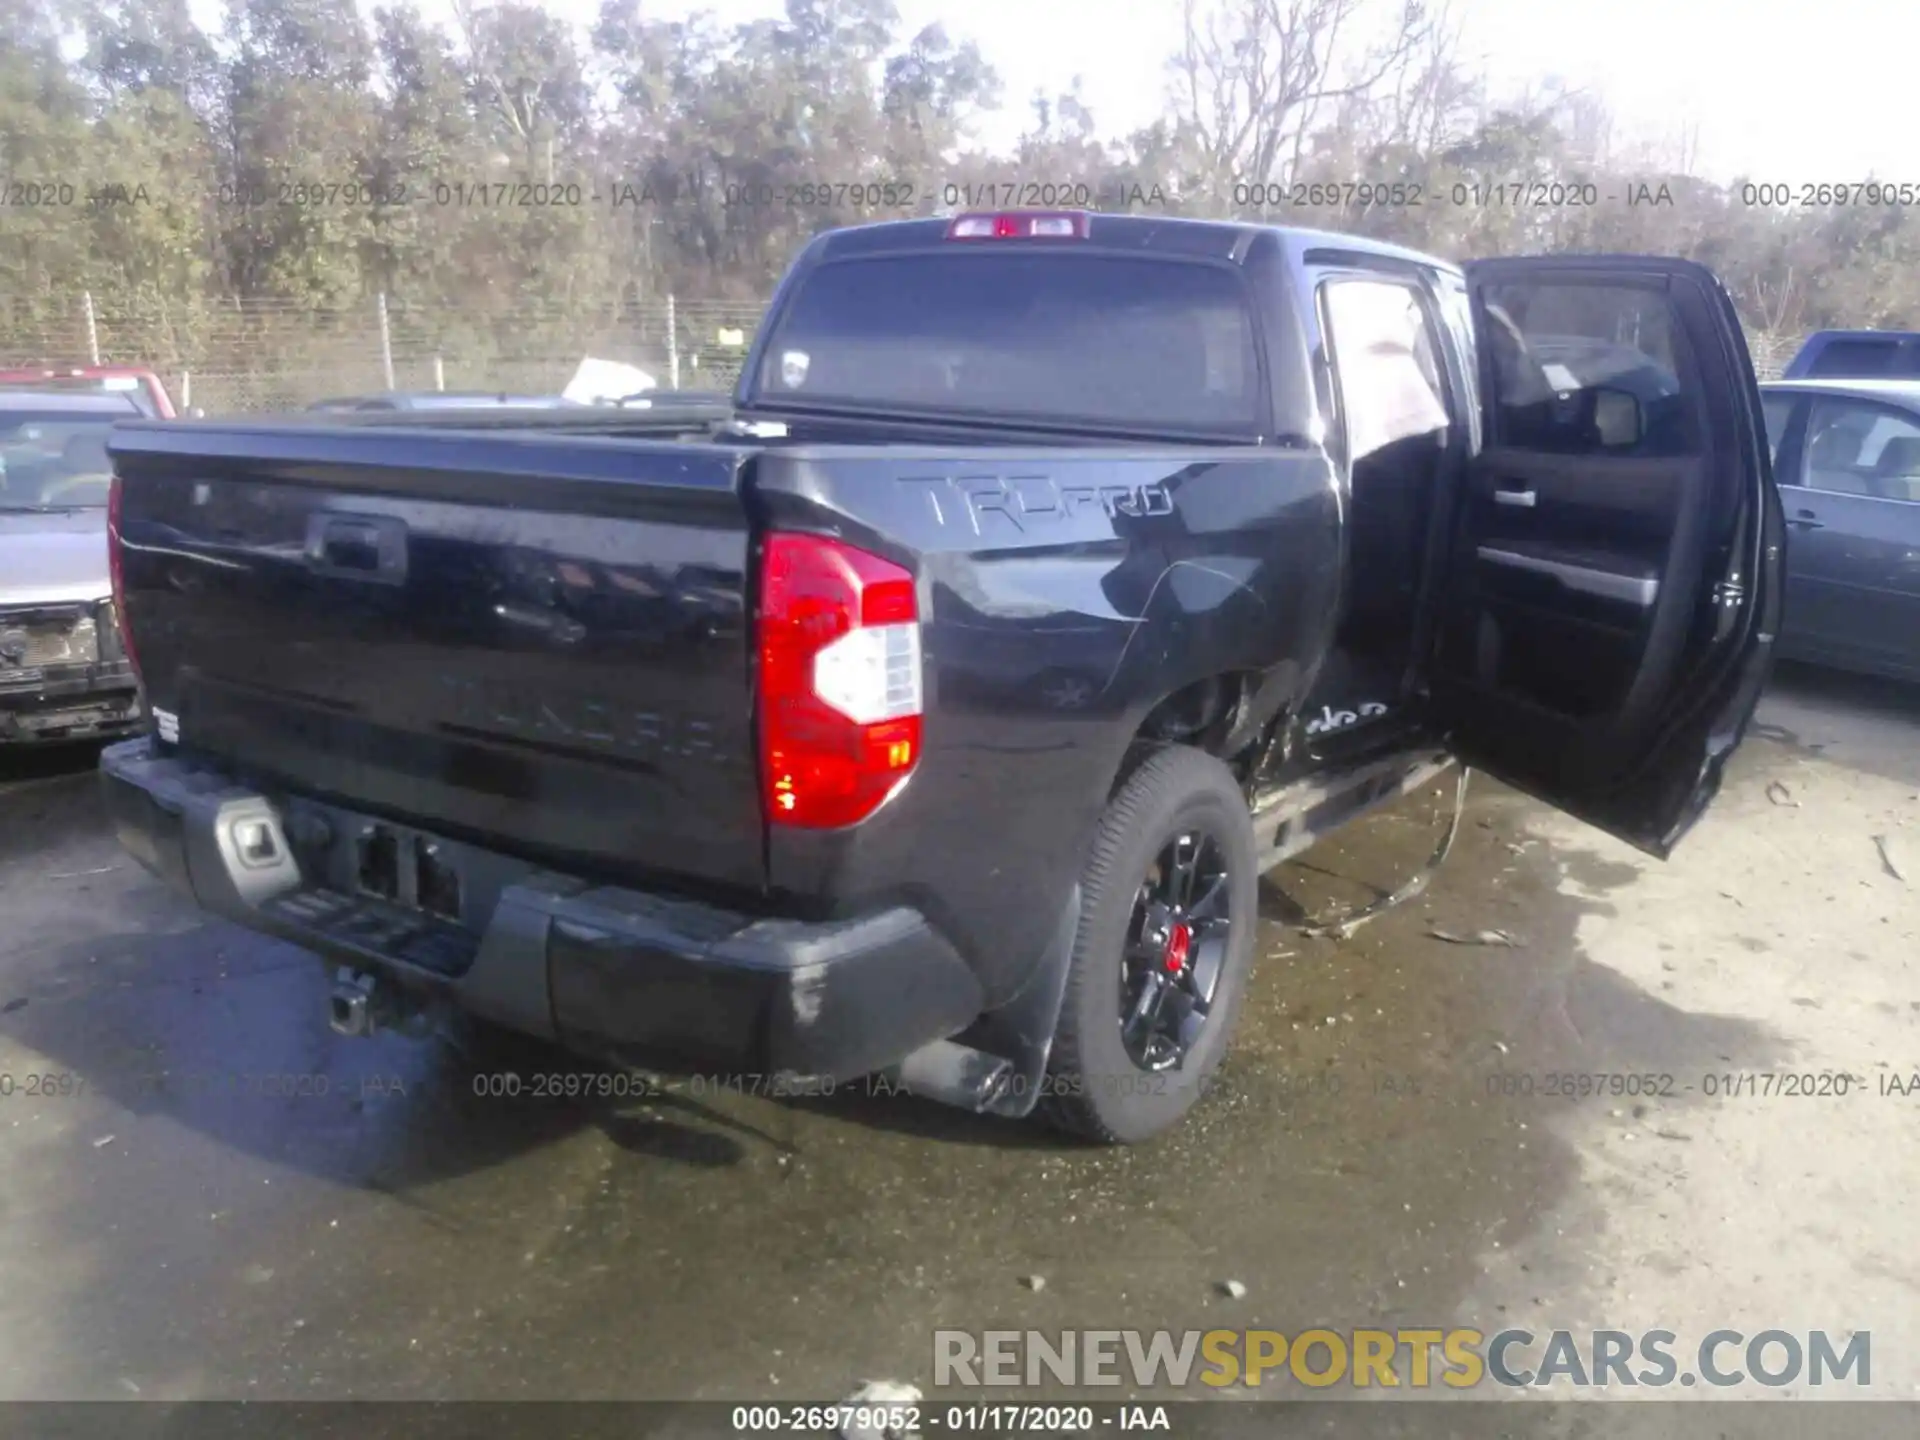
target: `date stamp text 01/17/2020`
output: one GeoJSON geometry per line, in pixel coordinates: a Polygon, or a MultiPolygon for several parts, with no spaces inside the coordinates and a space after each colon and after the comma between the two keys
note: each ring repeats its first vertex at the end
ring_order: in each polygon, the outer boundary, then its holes
{"type": "Polygon", "coordinates": [[[1214,1078],[1208,1088],[1249,1093],[1257,1091],[1292,1101],[1334,1100],[1343,1096],[1387,1100],[1430,1098],[1465,1086],[1480,1098],[1516,1101],[1625,1101],[1768,1099],[1837,1100],[1864,1096],[1920,1099],[1920,1068],[1906,1074],[1880,1065],[1877,1076],[1839,1068],[1784,1071],[1626,1072],[1579,1070],[1432,1072],[1367,1068],[1349,1076],[1335,1069],[1239,1076],[1227,1071],[1214,1078]]]}
{"type": "MultiPolygon", "coordinates": [[[[615,209],[653,207],[703,200],[731,209],[910,211],[920,208],[1000,209],[1163,210],[1170,198],[1159,183],[1021,179],[928,183],[907,178],[709,183],[614,177],[601,181],[520,182],[463,178],[382,182],[316,177],[270,183],[222,183],[211,197],[221,209],[387,209],[420,207],[463,210],[570,208],[605,205],[615,209]]],[[[1447,186],[1394,182],[1234,183],[1229,196],[1234,209],[1503,208],[1592,208],[1603,204],[1672,205],[1668,186],[1639,183],[1602,190],[1592,182],[1457,182],[1447,186]]],[[[0,184],[0,209],[139,208],[169,197],[144,183],[90,185],[55,176],[0,184]]],[[[1769,192],[1780,187],[1746,187],[1769,192]]]]}
{"type": "MultiPolygon", "coordinates": [[[[1159,182],[1025,179],[929,182],[906,178],[825,179],[775,183],[611,176],[601,180],[519,182],[462,178],[376,182],[319,177],[270,183],[223,183],[208,197],[221,208],[384,209],[421,207],[470,211],[581,207],[656,208],[699,202],[731,209],[775,209],[857,213],[968,209],[1069,209],[1116,212],[1164,211],[1171,199],[1159,182]]],[[[1597,182],[1573,178],[1564,180],[1348,181],[1235,181],[1225,197],[1233,213],[1386,209],[1527,210],[1675,207],[1679,199],[1665,180],[1597,182]]],[[[1920,183],[1867,180],[1851,182],[1744,182],[1725,197],[1744,209],[1905,209],[1920,206],[1920,183]]],[[[137,209],[176,196],[159,181],[93,183],[54,174],[0,183],[0,210],[137,209]]]]}
{"type": "MultiPolygon", "coordinates": [[[[1170,196],[1159,182],[1028,178],[932,182],[903,177],[823,179],[776,183],[613,175],[597,180],[518,182],[468,178],[402,179],[376,183],[357,178],[320,176],[267,183],[223,183],[206,197],[222,208],[430,208],[470,210],[605,206],[615,209],[670,206],[700,201],[731,209],[754,208],[863,212],[907,212],[919,209],[1072,209],[1126,211],[1167,209],[1170,196]]],[[[1595,182],[1575,177],[1562,180],[1350,181],[1234,181],[1225,197],[1234,211],[1411,209],[1422,208],[1513,210],[1674,207],[1679,201],[1665,180],[1595,182]]],[[[1726,199],[1747,209],[1905,209],[1920,206],[1920,183],[1865,180],[1849,182],[1742,182],[1726,199]]],[[[0,210],[137,208],[175,197],[163,182],[102,182],[49,173],[0,183],[0,210]]]]}

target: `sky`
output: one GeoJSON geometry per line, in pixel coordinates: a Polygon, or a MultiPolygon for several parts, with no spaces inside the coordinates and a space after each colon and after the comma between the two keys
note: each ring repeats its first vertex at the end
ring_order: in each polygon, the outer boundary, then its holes
{"type": "MultiPolygon", "coordinates": [[[[1616,138],[1692,148],[1694,173],[1725,182],[1737,175],[1792,184],[1876,179],[1920,185],[1920,124],[1915,124],[1914,69],[1920,50],[1920,3],[1895,0],[1454,0],[1464,28],[1463,58],[1485,76],[1496,96],[1555,78],[1603,97],[1615,117],[1616,138]]],[[[939,19],[956,39],[974,39],[1005,82],[1002,111],[976,133],[988,147],[1006,148],[1028,121],[1033,91],[1065,92],[1076,77],[1101,132],[1123,135],[1159,114],[1165,89],[1165,60],[1180,43],[1180,0],[896,0],[906,34],[939,19]]],[[[648,0],[644,12],[658,19],[704,7],[734,21],[778,14],[780,0],[648,0]]],[[[547,0],[547,8],[585,28],[597,12],[598,0],[547,0]]],[[[420,0],[425,14],[444,21],[452,13],[446,0],[420,0]]],[[[195,0],[194,11],[217,10],[217,0],[195,0]]]]}

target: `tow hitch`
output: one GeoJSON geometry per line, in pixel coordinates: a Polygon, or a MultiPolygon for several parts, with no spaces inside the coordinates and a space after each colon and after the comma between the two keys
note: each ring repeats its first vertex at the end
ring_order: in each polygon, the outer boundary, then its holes
{"type": "Polygon", "coordinates": [[[423,1018],[424,1008],[415,997],[374,972],[357,970],[343,966],[337,970],[328,1000],[330,1028],[338,1034],[353,1037],[368,1037],[381,1031],[401,1029],[414,1030],[418,1019],[423,1018]]]}

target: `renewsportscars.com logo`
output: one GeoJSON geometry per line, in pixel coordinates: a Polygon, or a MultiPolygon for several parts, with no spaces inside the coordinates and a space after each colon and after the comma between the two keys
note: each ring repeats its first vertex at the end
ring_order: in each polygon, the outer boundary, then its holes
{"type": "Polygon", "coordinates": [[[1507,1387],[1709,1387],[1871,1384],[1871,1335],[1865,1330],[1803,1332],[1714,1330],[1689,1347],[1673,1331],[1557,1330],[1541,1334],[1518,1328],[1488,1334],[1470,1328],[1307,1329],[1290,1336],[1275,1330],[1144,1331],[1134,1330],[934,1332],[934,1386],[1100,1386],[1247,1387],[1289,1382],[1315,1389],[1333,1387],[1465,1390],[1489,1384],[1507,1387]]]}

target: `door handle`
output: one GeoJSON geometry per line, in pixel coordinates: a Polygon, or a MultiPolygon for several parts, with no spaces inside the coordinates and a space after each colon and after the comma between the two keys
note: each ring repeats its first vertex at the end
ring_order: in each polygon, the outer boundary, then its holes
{"type": "Polygon", "coordinates": [[[1814,512],[1800,509],[1788,523],[1795,528],[1806,530],[1812,530],[1824,528],[1824,524],[1816,519],[1814,512]]]}
{"type": "Polygon", "coordinates": [[[407,536],[404,522],[391,516],[359,516],[315,511],[308,519],[305,555],[308,566],[319,574],[391,584],[404,582],[407,566],[407,536]]]}
{"type": "Polygon", "coordinates": [[[1531,489],[1496,489],[1493,493],[1493,501],[1498,505],[1523,508],[1536,508],[1538,501],[1537,492],[1531,489]]]}
{"type": "Polygon", "coordinates": [[[323,528],[320,537],[319,560],[335,569],[377,572],[380,567],[381,552],[379,532],[370,524],[347,521],[332,521],[323,528]]]}

